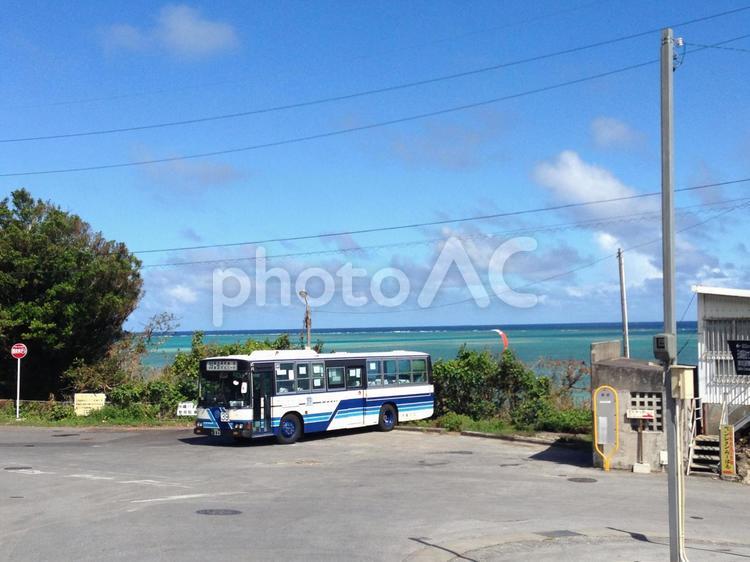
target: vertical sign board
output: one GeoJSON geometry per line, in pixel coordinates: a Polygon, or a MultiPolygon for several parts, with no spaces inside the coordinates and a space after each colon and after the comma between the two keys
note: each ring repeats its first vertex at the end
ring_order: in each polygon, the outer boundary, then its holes
{"type": "Polygon", "coordinates": [[[619,447],[619,402],[617,392],[612,386],[604,385],[597,388],[593,393],[594,427],[594,450],[602,457],[605,472],[610,469],[610,460],[619,447]],[[603,452],[606,447],[607,453],[603,452]]]}
{"type": "Polygon", "coordinates": [[[740,340],[728,340],[727,343],[730,349],[734,362],[736,374],[740,376],[750,376],[750,341],[740,340]]]}
{"type": "Polygon", "coordinates": [[[21,361],[27,354],[28,350],[26,345],[22,343],[15,343],[11,348],[11,354],[13,358],[17,359],[17,386],[16,409],[16,419],[20,419],[20,388],[21,366],[21,361]]]}
{"type": "Polygon", "coordinates": [[[736,465],[734,439],[734,425],[720,425],[720,447],[721,469],[721,474],[724,476],[736,476],[736,465]]]}

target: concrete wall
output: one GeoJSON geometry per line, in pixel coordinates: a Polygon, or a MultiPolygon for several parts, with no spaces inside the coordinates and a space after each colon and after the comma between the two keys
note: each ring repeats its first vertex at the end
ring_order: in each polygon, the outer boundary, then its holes
{"type": "MultiPolygon", "coordinates": [[[[657,409],[657,421],[649,423],[649,428],[643,432],[643,461],[650,464],[652,472],[662,470],[661,462],[661,452],[667,449],[666,435],[661,419],[663,412],[664,389],[663,368],[658,364],[619,357],[619,346],[616,354],[613,342],[592,343],[592,390],[602,385],[609,385],[617,390],[619,402],[619,448],[612,458],[611,463],[612,468],[631,470],[637,459],[637,423],[626,418],[627,408],[657,409]]],[[[594,452],[594,466],[601,467],[603,463],[601,457],[594,452]]]]}

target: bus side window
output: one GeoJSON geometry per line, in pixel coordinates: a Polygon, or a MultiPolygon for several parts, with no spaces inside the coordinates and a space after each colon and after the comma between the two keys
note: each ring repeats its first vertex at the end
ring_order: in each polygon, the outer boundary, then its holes
{"type": "Polygon", "coordinates": [[[345,388],[344,371],[344,367],[329,367],[325,370],[327,371],[328,385],[328,390],[334,389],[345,388]]]}
{"type": "Polygon", "coordinates": [[[309,364],[305,363],[298,363],[296,367],[297,369],[297,392],[310,392],[310,368],[309,364]]]}
{"type": "Polygon", "coordinates": [[[367,381],[368,387],[379,386],[383,386],[383,380],[380,365],[380,361],[367,361],[367,381]]]}
{"type": "Polygon", "coordinates": [[[384,382],[385,385],[389,385],[396,384],[397,380],[397,376],[396,361],[394,360],[383,360],[384,382]]]}
{"type": "Polygon", "coordinates": [[[322,363],[311,363],[312,377],[312,388],[313,392],[321,392],[326,390],[324,364],[322,363]]]}
{"type": "Polygon", "coordinates": [[[413,374],[413,382],[418,383],[427,384],[427,367],[425,359],[414,359],[411,363],[412,370],[413,374]]]}
{"type": "Polygon", "coordinates": [[[347,377],[346,384],[347,388],[362,388],[362,367],[347,367],[347,377]]]}
{"type": "Polygon", "coordinates": [[[409,384],[412,382],[411,373],[411,363],[409,359],[405,360],[398,360],[398,380],[399,384],[409,384]]]}
{"type": "Polygon", "coordinates": [[[281,394],[292,393],[296,392],[295,376],[293,363],[282,363],[276,365],[276,393],[281,394]]]}

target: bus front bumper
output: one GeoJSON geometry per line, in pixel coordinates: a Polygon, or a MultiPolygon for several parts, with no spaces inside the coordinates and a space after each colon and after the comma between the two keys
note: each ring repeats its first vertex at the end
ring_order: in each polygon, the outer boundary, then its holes
{"type": "Polygon", "coordinates": [[[218,428],[214,427],[203,427],[202,422],[197,422],[194,428],[194,434],[199,435],[217,436],[228,435],[236,437],[250,438],[252,435],[252,423],[229,423],[229,427],[222,427],[218,428]]]}

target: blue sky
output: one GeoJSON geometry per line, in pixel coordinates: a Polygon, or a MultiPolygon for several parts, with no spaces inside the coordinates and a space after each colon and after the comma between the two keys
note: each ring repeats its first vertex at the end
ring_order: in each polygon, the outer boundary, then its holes
{"type": "MultiPolygon", "coordinates": [[[[137,126],[274,107],[434,78],[605,41],[745,6],[740,2],[579,1],[573,2],[198,2],[166,4],[151,2],[6,2],[0,26],[0,138],[12,139],[137,126]]],[[[205,158],[83,172],[0,177],[2,197],[20,186],[81,216],[110,238],[125,242],[134,251],[292,237],[500,213],[657,191],[660,185],[658,64],[463,111],[315,140],[205,158]]],[[[659,237],[658,197],[543,213],[375,233],[263,244],[270,267],[284,268],[293,285],[303,271],[320,267],[332,275],[347,263],[368,273],[354,282],[354,293],[367,296],[374,273],[396,267],[409,279],[411,291],[401,306],[346,306],[337,282],[334,299],[314,311],[315,326],[323,327],[614,321],[620,319],[616,249],[638,247],[625,253],[631,320],[661,319],[660,245],[642,245],[659,237]],[[450,236],[456,236],[490,297],[488,307],[476,305],[457,267],[452,267],[428,309],[420,307],[417,297],[450,236]],[[520,309],[495,296],[489,284],[490,258],[499,245],[518,235],[536,239],[536,249],[511,255],[503,269],[506,284],[536,295],[536,306],[520,309]]],[[[659,58],[659,32],[645,36],[481,74],[341,101],[238,118],[115,134],[0,144],[0,175],[167,158],[282,141],[421,114],[538,89],[659,58]]],[[[725,44],[740,50],[716,49],[688,52],[675,74],[676,188],[750,177],[750,117],[747,103],[750,38],[725,44]]],[[[138,329],[150,315],[166,310],[179,316],[182,329],[213,329],[212,285],[216,268],[237,267],[251,280],[248,303],[225,311],[222,329],[297,327],[303,307],[295,297],[285,306],[276,281],[268,286],[265,306],[256,305],[255,260],[257,245],[142,254],[145,294],[127,326],[138,329]],[[156,267],[181,261],[213,263],[156,267]]],[[[750,276],[743,205],[749,183],[678,195],[677,229],[695,226],[678,235],[678,316],[688,306],[692,283],[747,287],[750,276]]],[[[747,34],[749,10],[674,29],[692,49],[747,34]]],[[[396,280],[385,278],[383,293],[395,295],[396,280]]],[[[308,291],[317,296],[323,284],[313,278],[308,291]]],[[[239,289],[231,280],[223,287],[229,296],[239,289]]]]}

